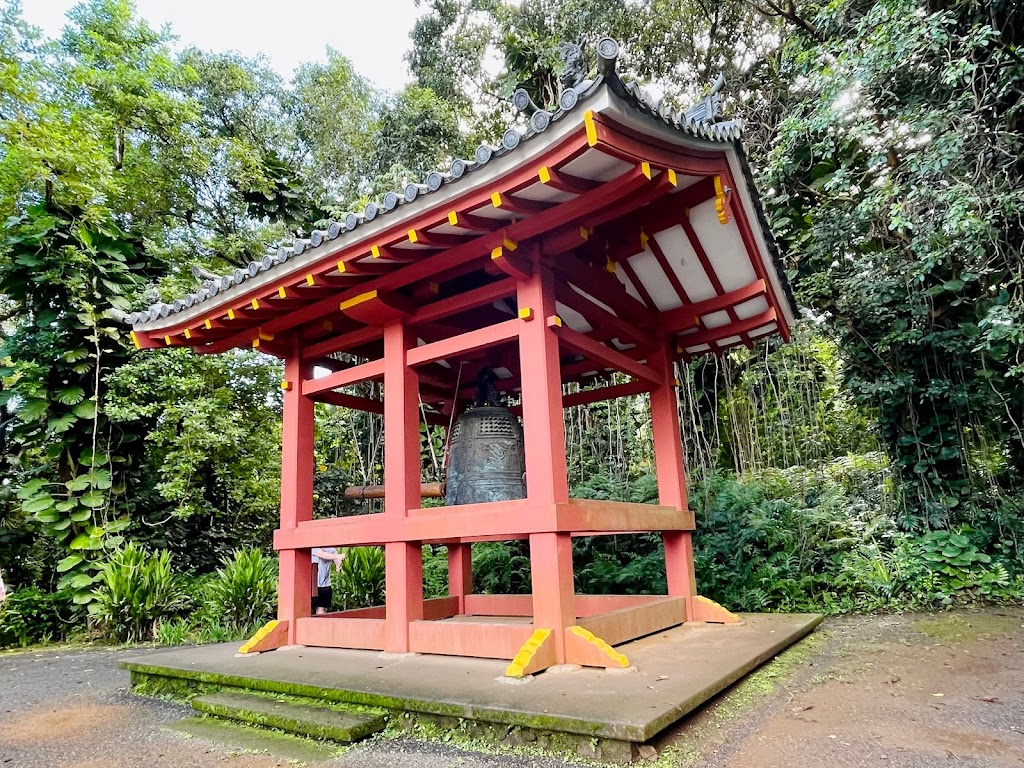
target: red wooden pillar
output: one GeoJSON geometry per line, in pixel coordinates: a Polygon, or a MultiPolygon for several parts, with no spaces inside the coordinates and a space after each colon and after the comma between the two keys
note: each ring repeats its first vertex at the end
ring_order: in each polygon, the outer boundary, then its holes
{"type": "MultiPolygon", "coordinates": [[[[399,320],[384,327],[384,481],[385,491],[384,514],[393,518],[406,517],[410,510],[420,506],[420,473],[418,395],[418,377],[415,370],[406,364],[406,351],[415,344],[415,335],[399,320]]],[[[390,542],[385,545],[386,577],[386,618],[385,651],[400,653],[409,651],[409,622],[423,619],[422,552],[420,542],[390,542]]]]}
{"type": "Polygon", "coordinates": [[[471,544],[448,544],[448,595],[458,598],[458,613],[465,614],[465,596],[472,593],[471,544]]]}
{"type": "MultiPolygon", "coordinates": [[[[683,510],[688,508],[683,454],[674,369],[669,344],[663,341],[651,355],[647,363],[662,376],[662,384],[653,390],[650,395],[656,469],[660,504],[683,510]]],[[[686,598],[687,615],[692,617],[691,600],[696,593],[691,533],[687,531],[663,532],[668,590],[669,595],[686,598]]]]}
{"type": "MultiPolygon", "coordinates": [[[[521,318],[525,317],[519,337],[525,447],[527,496],[531,505],[549,506],[553,515],[555,504],[567,503],[569,497],[558,340],[548,323],[556,314],[553,274],[534,260],[533,276],[517,285],[517,299],[521,318]]],[[[571,537],[562,533],[539,533],[530,535],[530,547],[534,624],[538,628],[553,629],[557,664],[566,662],[564,629],[576,623],[571,537]]]]}
{"type": "MultiPolygon", "coordinates": [[[[314,462],[314,402],[301,394],[302,380],[311,377],[313,367],[303,362],[300,341],[297,334],[291,339],[289,352],[285,362],[285,385],[283,409],[280,528],[284,530],[294,528],[300,523],[312,519],[314,462]]],[[[281,550],[279,557],[279,594],[278,619],[288,621],[288,644],[296,643],[296,620],[311,615],[311,569],[310,550],[281,550]]]]}

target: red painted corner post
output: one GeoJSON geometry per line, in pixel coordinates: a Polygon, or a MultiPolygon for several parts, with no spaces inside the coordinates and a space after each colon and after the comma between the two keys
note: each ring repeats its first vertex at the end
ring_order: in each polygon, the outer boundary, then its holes
{"type": "MultiPolygon", "coordinates": [[[[653,390],[650,395],[656,470],[660,504],[682,510],[687,510],[687,495],[675,375],[669,342],[662,342],[651,354],[648,363],[662,378],[663,383],[653,390]]],[[[693,615],[692,600],[696,592],[691,533],[687,531],[671,531],[663,533],[667,582],[669,595],[685,598],[688,619],[693,615]]]]}
{"type": "MultiPolygon", "coordinates": [[[[301,382],[312,375],[312,366],[303,362],[300,341],[297,334],[291,340],[285,367],[283,415],[280,526],[281,530],[294,529],[298,524],[312,519],[313,501],[314,448],[314,402],[301,393],[301,382]]],[[[311,563],[309,550],[286,549],[279,553],[279,594],[278,619],[288,622],[288,644],[296,644],[296,620],[311,615],[311,563]]]]}
{"type": "MultiPolygon", "coordinates": [[[[522,319],[519,337],[520,364],[522,373],[522,408],[525,442],[527,495],[530,505],[549,506],[553,514],[555,504],[567,503],[569,499],[558,340],[547,319],[556,315],[554,280],[552,273],[535,261],[533,275],[517,285],[517,302],[522,319]]],[[[571,538],[568,533],[539,533],[530,535],[530,547],[534,627],[551,629],[555,645],[556,663],[566,663],[565,629],[576,624],[571,538]]]]}
{"type": "MultiPolygon", "coordinates": [[[[384,481],[385,491],[384,514],[394,518],[407,517],[409,510],[420,506],[420,471],[418,393],[418,377],[416,371],[407,364],[407,351],[416,344],[415,336],[400,320],[384,327],[384,481]]],[[[409,652],[409,623],[423,619],[422,551],[420,542],[390,542],[385,545],[386,577],[386,608],[385,651],[398,653],[409,652]]]]}
{"type": "Polygon", "coordinates": [[[472,593],[472,575],[471,544],[448,544],[448,595],[458,598],[458,610],[459,614],[465,614],[465,597],[472,593]]]}

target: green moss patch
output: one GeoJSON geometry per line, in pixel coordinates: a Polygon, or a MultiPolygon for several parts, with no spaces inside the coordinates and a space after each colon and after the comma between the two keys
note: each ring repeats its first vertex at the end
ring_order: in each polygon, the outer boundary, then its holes
{"type": "Polygon", "coordinates": [[[267,753],[286,760],[307,763],[326,761],[338,756],[345,750],[337,744],[320,742],[311,739],[249,726],[244,724],[205,717],[189,717],[171,724],[168,728],[187,737],[200,738],[226,747],[235,752],[267,753]]]}
{"type": "Polygon", "coordinates": [[[302,703],[263,696],[254,696],[246,693],[227,691],[198,697],[192,700],[193,708],[203,713],[320,739],[327,739],[344,743],[354,742],[380,731],[385,727],[386,719],[383,715],[320,705],[311,701],[302,703]]]}
{"type": "Polygon", "coordinates": [[[1024,626],[1024,620],[1018,617],[994,615],[990,613],[965,614],[961,613],[931,615],[915,620],[912,625],[915,630],[937,642],[955,644],[986,639],[993,639],[1017,632],[1024,626]]]}

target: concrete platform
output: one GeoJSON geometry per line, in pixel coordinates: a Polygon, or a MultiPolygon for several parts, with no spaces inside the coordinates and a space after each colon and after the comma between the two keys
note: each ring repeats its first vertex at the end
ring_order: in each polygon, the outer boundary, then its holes
{"type": "Polygon", "coordinates": [[[635,743],[643,743],[811,631],[822,619],[815,614],[745,614],[740,625],[687,624],[619,646],[636,668],[616,671],[595,669],[551,670],[512,685],[503,675],[506,661],[425,655],[389,657],[378,652],[298,647],[237,658],[237,644],[222,644],[163,651],[121,662],[132,674],[132,684],[142,691],[177,681],[198,692],[223,687],[236,687],[375,706],[398,712],[448,717],[635,743]]]}

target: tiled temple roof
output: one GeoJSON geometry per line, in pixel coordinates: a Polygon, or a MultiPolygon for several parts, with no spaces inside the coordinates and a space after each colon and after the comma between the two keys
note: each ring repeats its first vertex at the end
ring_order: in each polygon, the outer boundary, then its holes
{"type": "MultiPolygon", "coordinates": [[[[636,109],[684,133],[706,141],[738,144],[742,133],[740,120],[720,120],[722,78],[718,79],[709,96],[688,110],[675,110],[662,98],[654,98],[638,84],[621,80],[615,67],[619,51],[618,43],[610,38],[604,38],[597,43],[598,65],[596,74],[563,91],[553,112],[537,108],[525,90],[520,89],[512,96],[515,107],[528,116],[524,130],[516,126],[509,127],[496,145],[484,143],[477,148],[472,159],[454,158],[447,172],[431,171],[421,183],[408,183],[402,192],[387,192],[380,201],[367,204],[362,213],[349,213],[340,221],[331,220],[325,229],[312,231],[309,238],[296,238],[290,246],[283,246],[246,266],[224,275],[216,275],[196,266],[192,273],[202,282],[200,289],[170,303],[158,302],[144,310],[120,316],[128,324],[137,325],[166,318],[226,292],[234,292],[248,280],[286,263],[292,258],[329,241],[349,237],[365,223],[393,214],[405,205],[472,176],[494,159],[513,152],[583,105],[605,86],[636,109]]],[[[761,225],[784,286],[789,291],[788,283],[784,278],[774,244],[759,206],[757,206],[761,225]]],[[[744,169],[750,183],[749,170],[744,161],[744,169]]]]}

